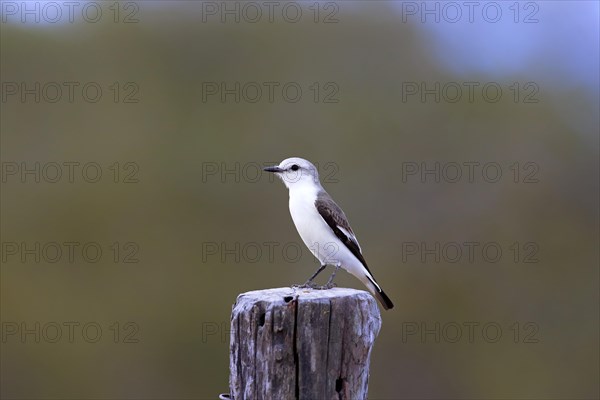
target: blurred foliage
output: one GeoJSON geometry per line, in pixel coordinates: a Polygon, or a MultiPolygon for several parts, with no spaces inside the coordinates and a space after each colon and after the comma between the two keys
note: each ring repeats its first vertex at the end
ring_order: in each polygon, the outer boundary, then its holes
{"type": "MultiPolygon", "coordinates": [[[[3,82],[98,82],[105,89],[115,82],[134,82],[139,88],[138,103],[113,102],[108,89],[100,102],[2,102],[0,155],[3,162],[98,162],[107,176],[99,182],[20,183],[13,177],[1,185],[2,242],[99,242],[106,252],[100,262],[21,263],[18,257],[10,256],[1,269],[2,322],[98,322],[103,328],[102,341],[89,344],[77,337],[74,343],[21,342],[15,335],[2,342],[1,381],[2,398],[214,398],[228,387],[228,338],[226,332],[231,306],[239,292],[302,282],[317,266],[306,250],[298,262],[283,259],[280,245],[271,263],[264,252],[258,263],[203,253],[205,243],[300,243],[287,209],[287,190],[264,175],[254,182],[250,168],[236,183],[234,175],[202,177],[208,162],[228,167],[273,163],[290,156],[302,156],[322,166],[336,163],[335,181],[324,185],[350,217],[373,273],[398,307],[382,314],[383,326],[372,356],[370,398],[598,398],[598,102],[585,89],[540,84],[537,104],[514,103],[507,91],[499,102],[402,102],[402,82],[494,81],[486,76],[455,77],[437,63],[432,43],[412,25],[401,23],[388,2],[341,8],[338,24],[276,23],[242,24],[201,23],[197,4],[185,2],[166,10],[143,4],[138,24],[86,23],[31,29],[18,24],[1,25],[1,73],[3,82]],[[202,100],[202,82],[298,82],[306,91],[299,103],[202,100]],[[505,252],[501,262],[420,262],[417,256],[402,262],[402,242],[499,242],[505,252]],[[402,182],[402,162],[499,162],[504,174],[500,182],[421,182],[414,176],[402,182]],[[421,343],[417,335],[401,340],[407,322],[426,323],[432,328],[436,322],[496,322],[503,328],[502,340],[492,344],[480,339],[421,343]],[[112,242],[138,242],[138,264],[114,263],[107,249],[112,242]],[[132,161],[139,165],[139,183],[113,183],[108,165],[132,161]],[[514,242],[539,244],[538,263],[513,263],[508,247],[514,242]],[[115,321],[137,323],[139,343],[113,343],[110,327],[115,321]],[[338,103],[313,102],[307,89],[313,82],[336,82],[338,103]],[[514,183],[509,166],[515,162],[539,164],[538,183],[514,183]],[[537,323],[539,343],[513,343],[512,323],[537,323]]],[[[514,82],[535,81],[538,65],[524,75],[497,82],[505,89],[514,82]]],[[[342,273],[338,285],[362,288],[357,279],[342,273]]]]}

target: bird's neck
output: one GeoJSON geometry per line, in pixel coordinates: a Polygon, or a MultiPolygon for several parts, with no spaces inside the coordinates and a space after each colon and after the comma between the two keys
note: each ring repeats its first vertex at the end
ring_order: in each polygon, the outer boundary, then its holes
{"type": "Polygon", "coordinates": [[[320,184],[316,184],[312,182],[298,182],[293,185],[290,185],[289,190],[289,195],[290,199],[303,199],[307,201],[314,202],[316,199],[319,192],[323,190],[320,184]]]}

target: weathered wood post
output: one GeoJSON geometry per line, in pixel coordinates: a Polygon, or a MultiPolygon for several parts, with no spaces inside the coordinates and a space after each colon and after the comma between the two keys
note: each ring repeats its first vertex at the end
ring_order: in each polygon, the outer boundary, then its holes
{"type": "Polygon", "coordinates": [[[381,318],[375,299],[366,292],[352,289],[338,288],[323,290],[279,288],[249,292],[239,295],[233,308],[231,320],[230,367],[230,395],[233,400],[268,399],[367,399],[369,370],[369,359],[374,342],[381,326],[381,318]]]}

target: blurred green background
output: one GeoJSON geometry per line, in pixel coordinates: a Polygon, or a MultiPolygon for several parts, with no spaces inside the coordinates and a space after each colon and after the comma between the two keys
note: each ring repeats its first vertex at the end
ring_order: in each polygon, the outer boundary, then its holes
{"type": "MultiPolygon", "coordinates": [[[[493,40],[485,48],[487,53],[449,53],[450,65],[438,56],[450,49],[417,18],[406,18],[397,2],[373,2],[301,3],[304,17],[292,24],[276,13],[273,21],[224,23],[194,2],[100,3],[104,17],[96,23],[29,23],[3,18],[14,10],[4,8],[1,30],[1,157],[3,172],[1,199],[2,266],[1,271],[1,396],[8,399],[213,399],[228,389],[228,328],[231,306],[240,292],[302,283],[318,266],[300,241],[289,216],[286,188],[255,169],[297,155],[318,164],[327,190],[347,212],[373,273],[397,306],[382,314],[383,326],[371,357],[370,398],[586,399],[599,397],[598,298],[598,76],[586,81],[567,69],[558,72],[553,60],[532,56],[524,67],[491,71],[452,67],[452,59],[487,59],[495,65],[493,40]],[[499,102],[486,101],[476,89],[474,101],[435,101],[434,95],[402,97],[411,81],[431,88],[451,82],[494,82],[504,90],[499,102]],[[411,166],[498,162],[503,172],[498,182],[488,182],[477,168],[472,182],[464,175],[457,181],[402,174],[411,166]],[[233,88],[235,82],[278,82],[274,100],[225,97],[207,95],[206,89],[222,82],[233,88]],[[479,242],[472,263],[465,254],[455,263],[445,257],[407,253],[410,242],[425,250],[437,244],[479,242]],[[35,84],[78,82],[72,103],[65,93],[53,103],[53,85],[21,99],[21,83],[35,90],[35,84]],[[52,243],[78,242],[72,263],[64,253],[53,263],[52,243]],[[102,178],[94,184],[82,179],[81,165],[92,162],[101,166],[102,178]],[[303,89],[299,102],[286,102],[279,88],[292,81],[303,89]],[[94,103],[82,98],[81,88],[91,81],[102,87],[102,98],[94,103]],[[481,246],[490,241],[502,249],[502,259],[493,263],[481,256],[481,246]],[[91,241],[103,249],[99,262],[83,259],[81,247],[91,241]],[[523,102],[526,82],[534,82],[536,103],[523,102]],[[21,176],[22,164],[31,169],[40,162],[40,183],[32,174],[21,176]],[[63,167],[63,177],[52,184],[54,161],[63,167]],[[80,162],[70,183],[65,162],[80,162]],[[40,263],[23,249],[32,248],[39,242],[40,263]],[[496,341],[494,328],[482,333],[485,324],[503,329],[496,341]],[[515,81],[520,84],[519,101],[513,97],[515,81]],[[127,14],[139,22],[122,23],[127,14]],[[466,323],[475,326],[471,341],[466,323]],[[76,324],[70,341],[68,323],[76,324]],[[329,14],[338,22],[322,23],[329,14]],[[524,182],[534,167],[533,182],[524,182]],[[63,335],[54,341],[57,325],[63,335]],[[455,326],[463,330],[456,341],[455,326]],[[314,8],[321,10],[315,24],[314,8]]],[[[581,42],[574,14],[583,15],[585,3],[553,2],[554,11],[569,8],[564,18],[552,20],[548,2],[539,2],[538,24],[503,24],[507,43],[546,31],[575,29],[574,36],[542,39],[561,58],[581,42]]],[[[468,41],[487,40],[473,24],[446,25],[443,36],[452,37],[460,28],[468,41]]],[[[597,67],[598,48],[589,48],[570,63],[597,67]]],[[[356,279],[342,272],[337,285],[363,289],[356,279]]]]}

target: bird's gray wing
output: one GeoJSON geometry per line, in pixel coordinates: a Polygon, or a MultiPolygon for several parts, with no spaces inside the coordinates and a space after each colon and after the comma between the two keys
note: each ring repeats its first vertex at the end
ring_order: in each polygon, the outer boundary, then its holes
{"type": "Polygon", "coordinates": [[[352,253],[362,264],[367,270],[370,273],[366,262],[361,252],[361,248],[351,227],[343,211],[326,192],[322,191],[317,197],[315,201],[315,205],[320,215],[332,230],[338,238],[352,253]]]}

